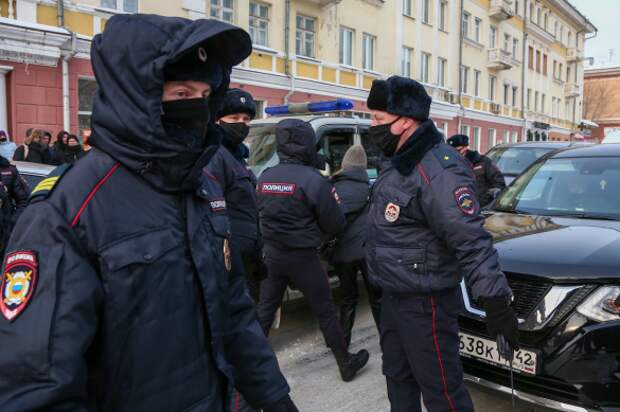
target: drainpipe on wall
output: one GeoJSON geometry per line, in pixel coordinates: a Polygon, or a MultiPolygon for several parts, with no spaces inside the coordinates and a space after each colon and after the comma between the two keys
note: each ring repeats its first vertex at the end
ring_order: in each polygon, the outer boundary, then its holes
{"type": "Polygon", "coordinates": [[[63,99],[63,129],[70,132],[70,98],[69,75],[69,60],[77,54],[76,47],[77,38],[75,33],[71,31],[70,50],[62,56],[62,77],[63,99]]]}
{"type": "Polygon", "coordinates": [[[457,129],[456,134],[461,133],[462,119],[465,113],[464,111],[465,109],[462,103],[462,81],[463,83],[462,74],[463,48],[464,41],[463,26],[464,0],[460,0],[459,28],[459,55],[458,78],[458,95],[459,113],[457,125],[457,129]]]}
{"type": "MultiPolygon", "coordinates": [[[[569,140],[571,143],[574,139],[574,134],[576,131],[575,125],[576,123],[576,108],[577,104],[578,96],[573,97],[573,107],[572,126],[570,135],[569,140]]],[[[574,71],[574,82],[577,86],[577,82],[579,73],[579,66],[582,61],[581,59],[575,62],[574,71]]],[[[579,36],[580,34],[585,32],[585,30],[581,30],[576,33],[575,40],[575,49],[578,50],[579,36]]],[[[585,49],[585,37],[584,39],[584,51],[585,49]]],[[[583,118],[583,111],[582,116],[583,118]]]]}
{"type": "Polygon", "coordinates": [[[57,23],[58,27],[64,27],[65,23],[64,14],[64,0],[57,0],[57,23]]]}
{"type": "Polygon", "coordinates": [[[527,141],[527,125],[529,108],[526,107],[527,91],[526,76],[526,72],[529,62],[526,61],[527,57],[527,51],[528,47],[527,42],[529,36],[527,32],[528,25],[527,12],[527,1],[523,1],[523,17],[524,21],[523,36],[522,65],[522,88],[521,86],[522,94],[522,106],[523,118],[522,137],[522,141],[527,141]]]}
{"type": "Polygon", "coordinates": [[[290,88],[289,92],[285,95],[284,100],[284,104],[288,104],[289,99],[293,94],[295,90],[295,75],[291,72],[290,63],[290,50],[289,46],[290,40],[290,32],[291,0],[286,0],[285,5],[285,33],[284,31],[285,39],[285,73],[290,79],[290,88]]]}

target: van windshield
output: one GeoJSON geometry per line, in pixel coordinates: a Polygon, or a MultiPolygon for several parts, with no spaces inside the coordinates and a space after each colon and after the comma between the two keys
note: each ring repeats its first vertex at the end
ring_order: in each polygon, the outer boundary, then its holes
{"type": "Polygon", "coordinates": [[[279,161],[276,151],[276,147],[275,128],[277,123],[268,123],[252,124],[250,130],[247,140],[250,146],[250,156],[248,160],[248,164],[255,175],[259,176],[263,170],[269,167],[275,166],[279,161]]]}

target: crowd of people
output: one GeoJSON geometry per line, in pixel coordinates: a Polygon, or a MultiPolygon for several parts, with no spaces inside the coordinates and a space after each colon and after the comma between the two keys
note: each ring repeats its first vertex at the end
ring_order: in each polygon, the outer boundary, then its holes
{"type": "Polygon", "coordinates": [[[370,359],[367,349],[349,352],[358,294],[357,277],[363,277],[380,337],[389,400],[393,411],[419,411],[422,396],[428,411],[474,411],[465,385],[458,350],[459,284],[463,278],[484,304],[489,335],[507,338],[510,350],[518,348],[517,318],[509,303],[511,293],[489,234],[483,228],[478,192],[490,190],[486,184],[479,187],[463,141],[454,142],[462,154],[447,144],[429,116],[431,99],[418,81],[397,76],[373,82],[367,104],[373,117],[369,135],[384,157],[379,177],[370,191],[365,150],[355,145],[346,152],[342,167],[329,181],[317,169],[316,135],[311,125],[299,119],[281,120],[274,131],[279,162],[256,178],[247,167],[244,140],[257,109],[249,92],[229,88],[232,67],[247,59],[252,49],[250,35],[241,29],[216,20],[191,20],[150,15],[116,15],[109,19],[104,32],[93,37],[91,59],[99,87],[93,106],[91,152],[85,159],[78,138],[62,131],[50,147],[51,133],[29,129],[24,144],[16,148],[12,159],[60,165],[33,190],[7,245],[0,286],[0,410],[200,411],[299,412],[289,394],[290,388],[267,338],[288,285],[299,288],[317,318],[326,344],[331,349],[343,382],[351,382],[370,359]],[[339,317],[319,250],[328,237],[335,241],[329,259],[338,270],[345,297],[339,317]]]}
{"type": "Polygon", "coordinates": [[[51,132],[41,129],[31,128],[26,131],[24,141],[19,146],[12,142],[8,135],[5,131],[0,131],[0,157],[11,160],[53,165],[58,165],[75,162],[86,154],[88,147],[85,147],[77,136],[66,131],[59,131],[53,144],[51,132]]]}

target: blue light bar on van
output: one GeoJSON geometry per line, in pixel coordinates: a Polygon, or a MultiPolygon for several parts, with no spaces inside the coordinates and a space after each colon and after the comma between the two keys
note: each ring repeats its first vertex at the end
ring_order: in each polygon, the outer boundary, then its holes
{"type": "Polygon", "coordinates": [[[344,111],[351,110],[354,106],[353,101],[346,99],[339,99],[331,101],[326,101],[310,103],[292,103],[287,105],[275,106],[270,106],[265,109],[265,113],[272,116],[303,113],[313,113],[337,111],[344,111]]]}

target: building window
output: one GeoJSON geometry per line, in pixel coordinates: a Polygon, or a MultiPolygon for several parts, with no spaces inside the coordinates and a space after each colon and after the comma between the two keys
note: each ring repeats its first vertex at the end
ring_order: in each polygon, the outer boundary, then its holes
{"type": "Polygon", "coordinates": [[[83,129],[84,130],[92,128],[90,124],[92,112],[93,101],[97,88],[97,84],[94,78],[78,78],[78,120],[80,136],[82,136],[83,129]]]}
{"type": "Polygon", "coordinates": [[[514,9],[515,15],[520,15],[519,5],[519,1],[517,0],[515,0],[514,3],[514,9]]]}
{"type": "Polygon", "coordinates": [[[439,13],[438,24],[439,30],[444,30],[445,32],[447,25],[447,12],[448,6],[447,1],[443,0],[441,0],[439,6],[439,13]]]}
{"type": "Polygon", "coordinates": [[[475,18],[474,33],[474,40],[479,43],[480,43],[481,39],[482,20],[479,18],[475,18]]]}
{"type": "Polygon", "coordinates": [[[439,57],[437,63],[438,64],[437,69],[437,84],[440,88],[445,86],[445,75],[447,64],[447,60],[439,57]]]}
{"type": "Polygon", "coordinates": [[[544,113],[546,112],[546,95],[543,93],[541,96],[541,112],[544,113]]]}
{"type": "Polygon", "coordinates": [[[546,77],[548,74],[548,58],[547,54],[544,54],[543,57],[543,73],[546,77]]]}
{"type": "Polygon", "coordinates": [[[421,61],[420,74],[421,80],[424,84],[429,82],[429,76],[431,55],[427,53],[422,52],[421,55],[421,61]]]}
{"type": "Polygon", "coordinates": [[[412,48],[404,47],[403,46],[402,51],[401,72],[402,76],[409,77],[411,77],[411,57],[413,52],[412,48]]]}
{"type": "Polygon", "coordinates": [[[554,38],[556,38],[557,40],[558,34],[558,25],[559,25],[558,21],[555,21],[554,26],[554,33],[553,31],[554,38]]]}
{"type": "Polygon", "coordinates": [[[567,43],[568,47],[571,47],[572,45],[572,32],[569,31],[568,34],[567,43]]]}
{"type": "Polygon", "coordinates": [[[557,62],[555,59],[553,62],[553,78],[556,79],[557,79],[557,62]]]}
{"type": "Polygon", "coordinates": [[[529,110],[531,107],[531,89],[528,89],[527,91],[526,108],[529,110]]]}
{"type": "Polygon", "coordinates": [[[504,42],[503,47],[506,52],[509,52],[510,50],[511,40],[511,36],[507,34],[504,34],[504,42]]]}
{"type": "Polygon", "coordinates": [[[352,64],[352,51],[354,34],[353,30],[341,26],[340,31],[340,37],[339,60],[340,64],[351,66],[352,64]]]}
{"type": "Polygon", "coordinates": [[[490,27],[489,42],[489,48],[493,49],[496,48],[497,40],[497,35],[498,31],[496,27],[492,26],[490,27]]]}
{"type": "Polygon", "coordinates": [[[537,90],[534,95],[534,110],[538,113],[539,93],[537,90]]]}
{"type": "Polygon", "coordinates": [[[529,69],[533,70],[534,68],[534,50],[532,46],[529,46],[528,51],[528,65],[529,69]]]}
{"type": "Polygon", "coordinates": [[[296,54],[302,56],[313,58],[315,51],[315,29],[316,19],[300,15],[297,15],[296,20],[297,27],[296,30],[296,54]]]}
{"type": "Polygon", "coordinates": [[[431,16],[430,4],[430,0],[422,0],[422,22],[426,24],[430,24],[431,16]]]}
{"type": "Polygon", "coordinates": [[[512,105],[513,107],[517,107],[518,105],[517,100],[518,102],[518,87],[514,86],[512,88],[512,105]]]}
{"type": "Polygon", "coordinates": [[[368,70],[374,70],[374,54],[376,39],[374,36],[363,33],[363,69],[368,70]]]}
{"type": "Polygon", "coordinates": [[[490,128],[489,127],[488,136],[488,149],[490,149],[496,145],[496,129],[490,128]]]}
{"type": "Polygon", "coordinates": [[[562,25],[560,25],[559,37],[558,41],[559,40],[562,44],[564,40],[564,26],[562,25]]]}
{"type": "Polygon", "coordinates": [[[269,6],[264,4],[254,2],[250,2],[249,21],[249,32],[253,42],[253,44],[268,47],[268,31],[269,19],[268,21],[269,6]]]}
{"type": "Polygon", "coordinates": [[[518,143],[519,139],[519,135],[517,131],[513,131],[512,134],[512,143],[518,143]]]}
{"type": "Polygon", "coordinates": [[[510,86],[508,84],[504,84],[503,86],[504,100],[503,104],[507,106],[508,105],[510,100],[509,99],[510,86]]]}
{"type": "Polygon", "coordinates": [[[461,125],[460,134],[461,134],[465,135],[469,137],[470,131],[470,126],[468,125],[461,125]]]}
{"type": "Polygon", "coordinates": [[[538,8],[537,13],[536,25],[541,26],[542,21],[541,20],[542,11],[541,8],[538,8]]]}
{"type": "Polygon", "coordinates": [[[563,63],[559,63],[558,77],[557,78],[558,80],[562,80],[563,70],[563,63]]]}
{"type": "Polygon", "coordinates": [[[497,79],[496,76],[489,76],[489,100],[494,101],[495,101],[495,91],[497,79]]]}
{"type": "Polygon", "coordinates": [[[412,16],[412,0],[402,0],[402,11],[403,15],[410,16],[412,16]]]}
{"type": "Polygon", "coordinates": [[[533,22],[534,22],[535,12],[534,3],[532,2],[531,1],[529,9],[530,21],[533,22]]]}
{"type": "Polygon", "coordinates": [[[469,27],[471,15],[469,13],[465,12],[464,11],[462,18],[462,33],[465,38],[469,38],[469,27]]]}
{"type": "Polygon", "coordinates": [[[233,23],[233,0],[210,0],[210,16],[213,18],[230,23],[233,23]]]}
{"type": "Polygon", "coordinates": [[[473,130],[471,142],[470,146],[472,146],[475,151],[480,151],[480,127],[473,127],[473,130]]]}
{"type": "Polygon", "coordinates": [[[501,143],[510,143],[510,132],[509,130],[505,130],[503,135],[503,139],[501,143]]]}
{"type": "Polygon", "coordinates": [[[519,41],[517,38],[513,38],[512,47],[512,57],[515,59],[519,58],[518,57],[518,49],[519,41]]]}
{"type": "Polygon", "coordinates": [[[568,64],[567,67],[567,71],[566,82],[570,82],[571,81],[570,77],[571,79],[571,68],[568,64]]]}
{"type": "Polygon", "coordinates": [[[101,0],[101,5],[102,7],[119,11],[130,13],[138,13],[138,0],[101,0]]]}
{"type": "Polygon", "coordinates": [[[536,72],[540,73],[541,71],[541,53],[538,49],[536,52],[536,72]]]}
{"type": "Polygon", "coordinates": [[[480,97],[480,86],[481,72],[478,70],[474,70],[474,94],[476,97],[480,97]]]}
{"type": "Polygon", "coordinates": [[[460,73],[461,79],[461,93],[467,94],[468,92],[468,87],[469,67],[463,66],[461,66],[461,75],[460,73]]]}

